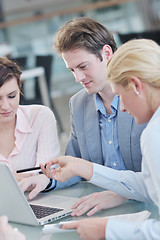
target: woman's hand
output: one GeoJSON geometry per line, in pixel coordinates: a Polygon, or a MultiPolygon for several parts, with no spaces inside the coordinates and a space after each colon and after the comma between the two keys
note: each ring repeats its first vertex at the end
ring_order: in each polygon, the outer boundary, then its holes
{"type": "Polygon", "coordinates": [[[25,240],[25,236],[22,234],[16,229],[12,228],[12,226],[8,224],[8,218],[5,216],[1,216],[0,219],[0,240],[25,240]]]}
{"type": "Polygon", "coordinates": [[[124,203],[127,199],[111,191],[104,191],[100,192],[96,192],[83,197],[71,207],[74,209],[72,213],[70,214],[73,216],[80,216],[87,212],[88,212],[87,215],[90,216],[103,209],[106,209],[118,206],[124,203]]]}
{"type": "Polygon", "coordinates": [[[80,158],[76,158],[71,156],[61,156],[53,159],[46,163],[44,167],[41,163],[40,166],[42,171],[48,178],[52,178],[58,181],[63,182],[74,176],[80,176],[88,180],[92,177],[93,171],[93,165],[91,162],[84,160],[80,158]],[[59,166],[59,167],[52,168],[54,167],[52,166],[56,164],[60,165],[59,166]]]}
{"type": "Polygon", "coordinates": [[[28,178],[24,178],[20,181],[18,183],[22,191],[22,192],[29,191],[30,191],[29,196],[28,194],[28,199],[30,200],[37,196],[37,194],[45,189],[48,184],[50,180],[47,176],[43,174],[41,174],[37,175],[29,176],[28,178]]]}
{"type": "Polygon", "coordinates": [[[81,239],[86,240],[96,240],[105,239],[105,233],[106,225],[108,221],[108,219],[106,218],[88,218],[79,221],[68,223],[63,224],[61,228],[64,229],[77,229],[77,233],[78,233],[81,239]]]}
{"type": "MultiPolygon", "coordinates": [[[[14,172],[14,176],[17,182],[20,182],[22,179],[27,178],[31,176],[35,175],[35,173],[18,173],[14,172]]],[[[36,174],[37,174],[37,173],[36,172],[36,174]]]]}

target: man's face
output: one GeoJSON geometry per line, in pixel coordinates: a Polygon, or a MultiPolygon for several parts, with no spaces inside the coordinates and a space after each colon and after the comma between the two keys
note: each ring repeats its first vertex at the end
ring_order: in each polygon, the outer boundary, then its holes
{"type": "Polygon", "coordinates": [[[72,72],[75,78],[76,82],[80,83],[86,90],[89,94],[95,94],[93,93],[103,92],[103,90],[107,84],[106,77],[106,67],[107,61],[105,56],[103,56],[103,50],[102,52],[102,56],[103,60],[101,61],[97,56],[82,48],[78,48],[80,49],[74,49],[61,53],[67,68],[72,72]]]}

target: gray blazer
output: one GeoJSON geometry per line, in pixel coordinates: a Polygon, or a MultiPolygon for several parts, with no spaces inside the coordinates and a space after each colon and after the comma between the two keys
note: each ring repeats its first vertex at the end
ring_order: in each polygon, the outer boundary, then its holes
{"type": "MultiPolygon", "coordinates": [[[[103,164],[102,155],[102,151],[100,137],[99,121],[97,115],[95,94],[91,95],[88,94],[85,89],[83,89],[75,94],[70,100],[71,127],[70,138],[66,150],[66,155],[70,155],[82,158],[98,164],[103,164]]],[[[124,163],[127,170],[131,170],[136,172],[141,170],[141,160],[142,158],[140,148],[140,136],[146,124],[142,125],[137,125],[132,117],[126,112],[121,112],[119,108],[118,113],[118,139],[120,151],[124,163]]]]}

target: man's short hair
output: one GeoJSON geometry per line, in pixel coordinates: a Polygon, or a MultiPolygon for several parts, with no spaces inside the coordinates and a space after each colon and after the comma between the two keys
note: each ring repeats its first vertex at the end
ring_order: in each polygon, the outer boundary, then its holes
{"type": "Polygon", "coordinates": [[[60,54],[60,55],[64,52],[72,49],[83,48],[99,57],[102,62],[102,57],[100,52],[102,49],[104,45],[109,45],[112,49],[113,52],[117,49],[115,41],[111,32],[100,23],[95,20],[92,19],[87,17],[80,17],[69,21],[61,28],[57,32],[54,44],[54,47],[58,54],[60,54]]]}

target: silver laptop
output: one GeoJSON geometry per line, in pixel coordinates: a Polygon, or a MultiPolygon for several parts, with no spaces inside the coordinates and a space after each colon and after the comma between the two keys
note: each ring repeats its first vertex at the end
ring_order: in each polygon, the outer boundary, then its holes
{"type": "Polygon", "coordinates": [[[0,215],[8,215],[9,221],[21,223],[35,226],[39,225],[43,225],[47,223],[69,215],[70,215],[71,211],[71,207],[79,198],[66,197],[58,195],[54,195],[53,193],[40,193],[36,198],[36,199],[28,202],[25,195],[23,194],[9,168],[6,164],[0,162],[0,215]]]}

